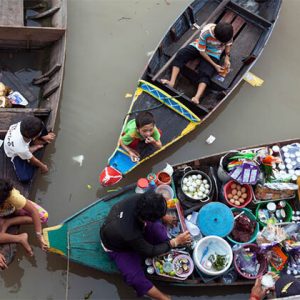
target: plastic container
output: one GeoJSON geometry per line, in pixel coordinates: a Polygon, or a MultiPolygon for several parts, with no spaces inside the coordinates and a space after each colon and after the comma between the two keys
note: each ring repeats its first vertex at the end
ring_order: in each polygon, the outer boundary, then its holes
{"type": "Polygon", "coordinates": [[[205,274],[211,276],[221,275],[225,273],[230,267],[233,259],[233,255],[232,250],[229,244],[224,239],[217,236],[207,236],[198,241],[198,242],[195,247],[193,253],[193,259],[196,266],[199,270],[200,271],[205,274]],[[218,271],[210,270],[204,267],[203,258],[204,260],[205,256],[209,254],[210,248],[210,247],[215,249],[220,252],[220,253],[228,255],[228,259],[227,264],[222,270],[218,271]]]}
{"type": "Polygon", "coordinates": [[[155,192],[158,193],[162,194],[166,200],[173,199],[174,197],[174,192],[172,188],[169,185],[163,184],[161,185],[160,185],[156,188],[155,192]]]}
{"type": "Polygon", "coordinates": [[[254,231],[249,241],[242,243],[244,242],[239,242],[234,240],[234,239],[230,237],[230,235],[227,236],[227,239],[231,242],[238,245],[242,245],[250,243],[253,243],[256,239],[257,235],[259,231],[259,224],[256,220],[256,218],[254,214],[249,209],[245,208],[233,208],[231,209],[233,213],[236,212],[240,213],[241,212],[243,211],[245,215],[246,215],[252,220],[256,222],[256,226],[254,231]]]}
{"type": "MultiPolygon", "coordinates": [[[[286,217],[283,222],[290,222],[292,219],[293,210],[289,203],[287,201],[286,204],[284,208],[286,215],[286,217]]],[[[270,201],[268,202],[258,204],[256,210],[255,215],[256,213],[256,218],[261,226],[264,227],[267,225],[267,224],[263,222],[259,219],[258,214],[259,209],[264,208],[266,208],[267,204],[271,202],[270,201]]]]}
{"type": "MultiPolygon", "coordinates": [[[[238,252],[240,251],[236,251],[234,255],[234,260],[233,258],[234,264],[234,266],[237,272],[243,277],[247,279],[255,279],[260,277],[267,272],[268,263],[267,260],[266,255],[265,257],[262,253],[259,257],[259,259],[258,261],[260,265],[258,272],[256,276],[251,276],[251,275],[246,273],[240,269],[237,261],[238,259],[238,252]]],[[[243,245],[242,248],[246,248],[253,252],[259,253],[259,247],[255,244],[245,244],[247,245],[243,245]]]]}
{"type": "Polygon", "coordinates": [[[135,189],[135,192],[141,194],[146,192],[149,186],[149,182],[148,181],[146,178],[141,178],[137,181],[137,185],[135,189]]]}
{"type": "Polygon", "coordinates": [[[164,171],[161,171],[157,173],[157,185],[163,185],[161,184],[170,185],[171,183],[171,177],[168,173],[164,171]]]}
{"type": "Polygon", "coordinates": [[[223,187],[223,191],[224,197],[226,201],[229,206],[239,208],[243,208],[245,207],[252,201],[253,197],[253,191],[251,185],[246,184],[242,185],[238,183],[233,180],[228,181],[223,187]],[[234,184],[234,183],[246,188],[247,198],[243,200],[245,201],[244,203],[240,205],[236,205],[230,202],[229,198],[228,200],[228,195],[231,191],[231,185],[234,184]]]}

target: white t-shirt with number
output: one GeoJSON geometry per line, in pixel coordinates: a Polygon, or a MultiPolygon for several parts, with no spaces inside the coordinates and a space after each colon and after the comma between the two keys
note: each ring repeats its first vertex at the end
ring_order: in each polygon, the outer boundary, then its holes
{"type": "Polygon", "coordinates": [[[14,157],[18,156],[22,159],[24,160],[28,160],[32,158],[33,154],[30,152],[29,147],[30,141],[26,142],[23,137],[20,130],[20,126],[21,122],[11,125],[5,137],[4,142],[4,150],[7,156],[13,159],[14,157]]]}

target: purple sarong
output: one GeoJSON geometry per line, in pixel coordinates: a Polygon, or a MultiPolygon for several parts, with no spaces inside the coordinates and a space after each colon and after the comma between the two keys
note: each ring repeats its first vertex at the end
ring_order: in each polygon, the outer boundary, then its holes
{"type": "MultiPolygon", "coordinates": [[[[114,260],[124,279],[127,284],[131,286],[136,290],[138,297],[145,295],[153,286],[152,282],[146,278],[142,264],[143,258],[140,254],[132,251],[124,252],[118,252],[112,251],[108,253],[109,257],[114,260]]],[[[156,245],[168,240],[166,228],[159,220],[155,222],[147,222],[145,229],[144,236],[147,241],[153,245],[156,245]]]]}

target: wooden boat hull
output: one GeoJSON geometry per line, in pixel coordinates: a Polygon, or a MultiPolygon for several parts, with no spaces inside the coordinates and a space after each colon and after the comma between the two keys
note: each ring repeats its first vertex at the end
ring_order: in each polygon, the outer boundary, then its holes
{"type": "MultiPolygon", "coordinates": [[[[21,93],[29,102],[27,107],[0,108],[0,140],[4,138],[9,126],[22,120],[25,116],[33,115],[42,119],[45,125],[48,130],[54,130],[62,89],[65,62],[66,42],[67,10],[67,2],[59,0],[51,0],[47,2],[48,8],[42,6],[35,11],[32,7],[27,7],[33,3],[29,1],[11,0],[0,0],[1,11],[0,14],[0,81],[12,89],[21,93]],[[45,16],[41,20],[32,22],[27,17],[29,12],[37,14],[42,13],[45,16]],[[45,74],[43,83],[37,84],[33,84],[35,77],[43,77],[45,74]],[[51,11],[51,7],[56,7],[55,11],[51,11]],[[10,11],[14,11],[13,18],[10,11]]],[[[29,196],[36,174],[32,181],[27,183],[20,183],[16,177],[12,164],[5,154],[3,147],[0,147],[0,178],[9,179],[13,184],[25,197],[29,196]]],[[[7,262],[10,263],[14,255],[16,244],[0,245],[0,252],[5,253],[7,262]]],[[[44,150],[40,150],[35,154],[40,158],[44,155],[44,150]]]]}
{"type": "MultiPolygon", "coordinates": [[[[43,234],[50,248],[50,252],[56,253],[66,257],[71,261],[99,270],[106,273],[116,273],[117,271],[115,264],[109,258],[100,245],[100,241],[99,230],[105,219],[111,207],[116,203],[135,193],[135,184],[123,187],[118,191],[108,195],[98,200],[62,222],[60,225],[43,229],[43,234]]],[[[173,166],[174,171],[179,171],[188,166],[195,168],[199,168],[208,173],[211,168],[216,172],[219,165],[220,158],[225,155],[228,151],[208,156],[174,165],[173,166]]],[[[224,284],[218,281],[203,282],[200,277],[195,277],[182,281],[174,280],[169,278],[158,276],[149,276],[153,280],[157,280],[164,284],[180,286],[221,286],[224,284]]],[[[266,144],[246,147],[235,150],[240,150],[277,145],[281,147],[288,144],[296,143],[300,143],[300,139],[288,140],[266,144]]],[[[254,280],[239,279],[231,285],[252,285],[254,280]]],[[[218,195],[215,193],[215,201],[218,201],[218,195]]],[[[218,185],[216,181],[214,185],[218,185]]]]}
{"type": "Polygon", "coordinates": [[[242,80],[244,75],[249,71],[261,54],[272,32],[278,17],[281,5],[281,0],[273,0],[267,5],[263,3],[258,3],[254,11],[250,11],[247,7],[240,5],[238,0],[231,1],[225,0],[196,0],[184,11],[170,28],[158,46],[148,63],[141,77],[130,108],[123,125],[119,139],[128,121],[134,118],[138,112],[147,110],[154,114],[156,122],[158,128],[162,129],[162,148],[136,162],[132,162],[126,151],[119,146],[119,141],[115,150],[109,159],[107,166],[100,175],[100,183],[105,186],[113,185],[120,181],[122,177],[148,159],[159,153],[192,131],[199,125],[210,118],[212,114],[217,112],[227,100],[229,96],[242,80]],[[172,63],[177,51],[194,40],[199,34],[201,28],[209,22],[219,22],[222,21],[231,22],[234,28],[234,40],[231,52],[232,70],[222,83],[216,74],[198,107],[190,101],[197,88],[197,84],[193,80],[197,71],[197,62],[189,63],[183,68],[178,78],[175,88],[169,87],[161,83],[161,78],[170,78],[172,63]],[[168,99],[176,103],[177,109],[170,107],[163,99],[168,99]],[[182,115],[180,111],[188,111],[192,118],[182,115]],[[150,87],[149,91],[140,92],[144,85],[150,87]],[[148,97],[143,97],[144,93],[148,93],[148,97]],[[157,105],[160,101],[161,106],[157,105]]]}

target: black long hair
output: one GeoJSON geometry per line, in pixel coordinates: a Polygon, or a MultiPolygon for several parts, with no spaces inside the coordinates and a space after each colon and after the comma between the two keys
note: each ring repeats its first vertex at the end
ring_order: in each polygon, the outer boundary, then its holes
{"type": "Polygon", "coordinates": [[[0,179],[0,204],[1,206],[10,195],[11,192],[13,188],[13,185],[8,181],[4,179],[0,179]]]}
{"type": "Polygon", "coordinates": [[[141,195],[141,196],[138,202],[137,201],[136,212],[136,216],[143,220],[144,221],[149,221],[153,222],[158,220],[163,217],[166,213],[167,209],[166,201],[164,197],[160,194],[156,193],[153,191],[148,191],[141,195]]]}

